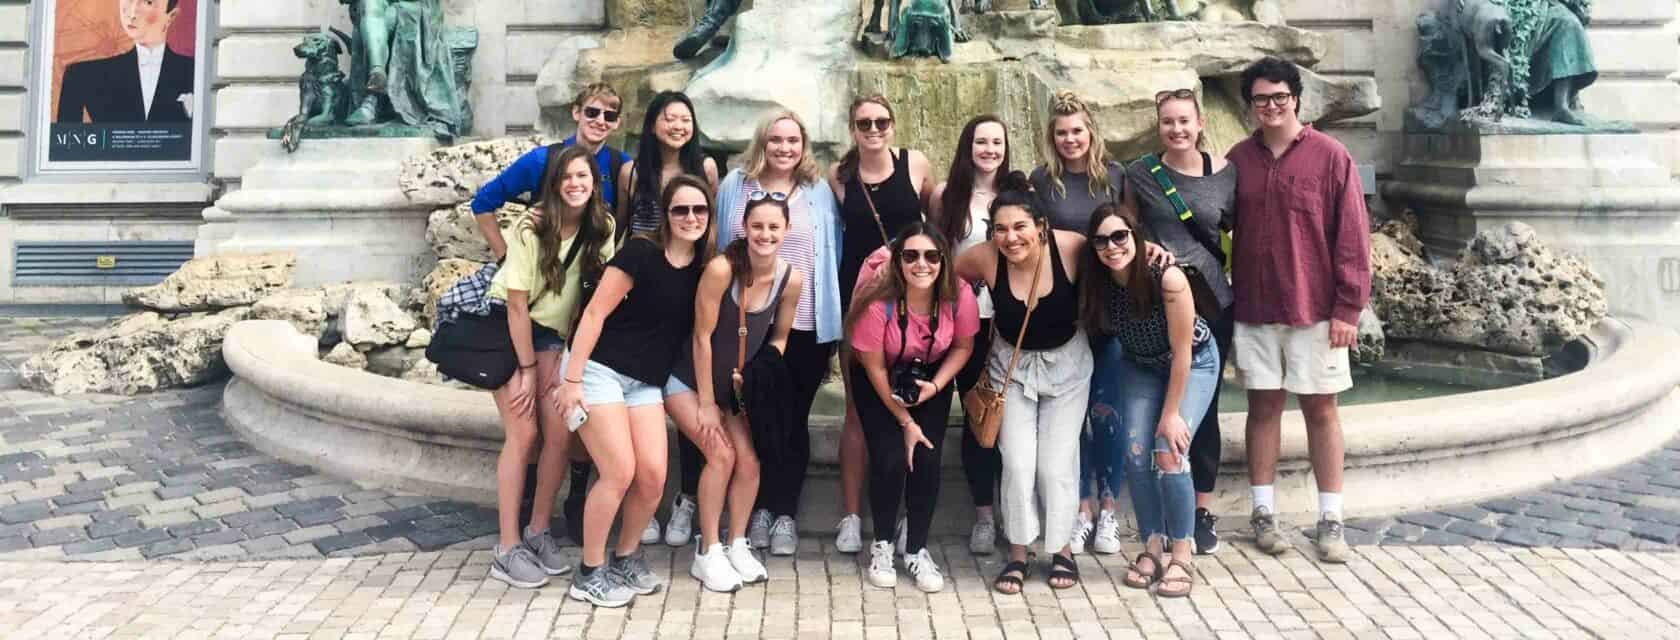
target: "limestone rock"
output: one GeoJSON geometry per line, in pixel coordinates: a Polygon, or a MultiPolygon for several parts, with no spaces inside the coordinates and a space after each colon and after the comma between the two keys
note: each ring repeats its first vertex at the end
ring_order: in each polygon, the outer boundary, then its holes
{"type": "Polygon", "coordinates": [[[476,272],[484,266],[482,263],[461,259],[441,259],[436,267],[424,278],[421,289],[424,295],[423,307],[421,315],[426,328],[436,325],[436,304],[441,295],[463,277],[476,272]]]}
{"type": "Polygon", "coordinates": [[[267,319],[287,321],[301,333],[314,338],[319,338],[322,334],[328,318],[325,308],[325,295],[321,289],[283,289],[259,300],[251,308],[251,319],[267,319]]]}
{"type": "Polygon", "coordinates": [[[297,256],[289,251],[251,254],[231,253],[200,257],[188,261],[158,284],[125,292],[123,298],[124,303],[162,312],[207,311],[252,304],[272,292],[290,286],[297,256]]]}
{"type": "Polygon", "coordinates": [[[399,187],[412,201],[445,206],[451,206],[471,199],[479,187],[493,178],[526,152],[545,143],[539,135],[481,141],[437,149],[428,153],[408,158],[403,161],[399,176],[399,187]]]}
{"type": "Polygon", "coordinates": [[[320,359],[324,362],[354,369],[366,369],[369,363],[369,359],[346,342],[341,342],[331,348],[331,350],[320,359]]]}
{"type": "Polygon", "coordinates": [[[450,384],[446,383],[436,367],[435,363],[422,358],[401,374],[398,378],[408,381],[441,386],[457,386],[462,383],[450,384]]]}
{"type": "Polygon", "coordinates": [[[539,116],[539,129],[557,138],[563,139],[575,133],[576,123],[571,116],[571,104],[580,90],[589,83],[581,81],[577,72],[579,61],[585,51],[600,47],[604,40],[600,35],[590,33],[569,35],[559,40],[549,54],[537,77],[536,84],[537,100],[541,110],[539,116]]]}
{"type": "Polygon", "coordinates": [[[1545,356],[1585,333],[1608,314],[1602,279],[1580,258],[1552,250],[1540,242],[1530,226],[1512,222],[1498,229],[1479,232],[1450,269],[1432,267],[1420,256],[1409,256],[1404,249],[1416,243],[1413,229],[1405,224],[1385,225],[1376,235],[1399,234],[1386,239],[1373,238],[1373,281],[1371,307],[1381,318],[1387,338],[1463,346],[1517,356],[1545,356]]]}
{"type": "MultiPolygon", "coordinates": [[[[460,258],[480,262],[490,262],[495,259],[488,243],[477,226],[476,216],[472,213],[470,203],[463,203],[454,207],[438,209],[430,214],[426,234],[427,239],[438,259],[460,258]]],[[[496,212],[499,226],[505,230],[530,209],[526,206],[510,202],[496,212]]]]}
{"type": "Polygon", "coordinates": [[[1385,336],[1381,321],[1370,307],[1365,307],[1361,312],[1358,320],[1356,344],[1350,351],[1350,356],[1354,364],[1369,365],[1382,359],[1385,351],[1385,336]]]}
{"type": "Polygon", "coordinates": [[[213,313],[195,313],[171,317],[149,311],[126,316],[109,326],[71,335],[24,362],[21,371],[25,386],[55,394],[102,392],[130,395],[162,389],[200,384],[225,375],[226,369],[221,353],[222,340],[230,326],[249,315],[250,309],[241,307],[213,313]]]}
{"type": "Polygon", "coordinates": [[[418,328],[413,331],[404,343],[404,346],[413,349],[423,349],[430,345],[432,338],[432,334],[431,330],[424,328],[418,328]]]}
{"type": "Polygon", "coordinates": [[[394,346],[372,350],[366,354],[364,369],[382,376],[399,378],[419,362],[426,360],[424,356],[424,349],[416,349],[403,346],[394,346]]]}
{"type": "Polygon", "coordinates": [[[352,290],[344,305],[344,311],[338,318],[338,325],[343,341],[360,350],[404,343],[417,327],[414,319],[391,297],[376,289],[363,288],[352,290]]]}

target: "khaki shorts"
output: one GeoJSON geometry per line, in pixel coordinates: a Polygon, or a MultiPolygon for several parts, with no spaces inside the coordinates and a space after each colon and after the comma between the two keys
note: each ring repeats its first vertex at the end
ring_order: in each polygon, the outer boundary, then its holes
{"type": "Polygon", "coordinates": [[[1239,382],[1244,388],[1252,390],[1283,390],[1299,395],[1335,394],[1352,387],[1349,353],[1346,347],[1331,348],[1329,337],[1329,322],[1325,321],[1306,327],[1296,327],[1279,324],[1261,324],[1235,323],[1233,342],[1234,361],[1239,382]]]}

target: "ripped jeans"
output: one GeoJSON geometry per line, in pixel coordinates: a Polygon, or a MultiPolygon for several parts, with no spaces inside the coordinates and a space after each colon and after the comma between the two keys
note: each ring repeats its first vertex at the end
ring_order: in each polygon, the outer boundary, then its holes
{"type": "MultiPolygon", "coordinates": [[[[1170,373],[1165,369],[1146,366],[1124,357],[1118,340],[1110,338],[1099,345],[1094,355],[1100,363],[1096,368],[1108,374],[1093,381],[1091,415],[1094,429],[1101,420],[1117,435],[1112,440],[1111,458],[1122,463],[1142,541],[1148,542],[1153,536],[1164,535],[1168,541],[1186,540],[1193,536],[1195,497],[1187,454],[1180,456],[1171,472],[1161,471],[1154,453],[1172,451],[1166,440],[1156,436],[1170,373]]],[[[1193,438],[1215,392],[1219,374],[1219,358],[1217,346],[1211,342],[1196,347],[1178,410],[1193,438]]]]}

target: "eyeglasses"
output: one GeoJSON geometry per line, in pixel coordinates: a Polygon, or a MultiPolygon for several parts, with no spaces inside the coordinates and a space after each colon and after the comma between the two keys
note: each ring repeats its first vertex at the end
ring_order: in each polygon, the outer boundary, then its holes
{"type": "Polygon", "coordinates": [[[900,261],[906,264],[913,264],[919,259],[932,266],[937,266],[941,264],[942,260],[942,253],[937,249],[915,250],[917,249],[904,249],[899,252],[900,261]]]}
{"type": "Polygon", "coordinates": [[[586,119],[593,119],[598,117],[607,123],[617,122],[620,114],[615,110],[611,110],[590,106],[586,106],[581,110],[586,119]]]}
{"type": "Polygon", "coordinates": [[[1268,95],[1252,95],[1250,98],[1250,105],[1257,107],[1264,106],[1268,103],[1276,107],[1283,107],[1289,104],[1289,101],[1296,96],[1288,92],[1282,92],[1268,95]]]}
{"type": "Polygon", "coordinates": [[[788,198],[788,194],[781,192],[769,192],[762,190],[754,190],[749,195],[749,203],[765,201],[785,202],[788,198]]]}
{"type": "Polygon", "coordinates": [[[887,118],[861,118],[854,120],[853,124],[856,130],[862,132],[877,130],[884,132],[892,128],[893,123],[893,119],[889,117],[887,118]]]}
{"type": "Polygon", "coordinates": [[[694,205],[671,205],[667,211],[668,215],[673,218],[686,217],[692,217],[699,218],[709,216],[709,206],[704,204],[696,204],[694,205]]]}
{"type": "Polygon", "coordinates": [[[1106,235],[1095,234],[1090,237],[1090,243],[1094,250],[1100,251],[1104,250],[1110,245],[1121,246],[1129,243],[1133,232],[1129,229],[1119,229],[1106,235]]]}
{"type": "Polygon", "coordinates": [[[1196,94],[1190,89],[1183,88],[1179,89],[1159,91],[1154,98],[1156,104],[1159,105],[1170,99],[1184,99],[1195,100],[1196,94]]]}

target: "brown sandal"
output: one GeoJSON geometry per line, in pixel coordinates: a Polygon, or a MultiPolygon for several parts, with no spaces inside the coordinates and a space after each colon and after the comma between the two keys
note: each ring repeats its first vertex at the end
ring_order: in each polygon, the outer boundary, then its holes
{"type": "Polygon", "coordinates": [[[1166,576],[1166,569],[1161,572],[1157,582],[1156,595],[1166,598],[1181,598],[1189,595],[1193,587],[1195,574],[1192,565],[1174,558],[1168,563],[1167,568],[1177,567],[1184,572],[1184,576],[1166,576]]]}
{"type": "Polygon", "coordinates": [[[1134,560],[1128,568],[1128,573],[1123,577],[1122,581],[1126,586],[1137,589],[1148,589],[1152,583],[1159,579],[1162,573],[1162,564],[1160,558],[1145,551],[1138,554],[1134,560]],[[1141,562],[1147,559],[1151,561],[1154,567],[1153,572],[1145,572],[1140,567],[1141,562]],[[1144,577],[1138,580],[1133,580],[1133,574],[1144,577]]]}

